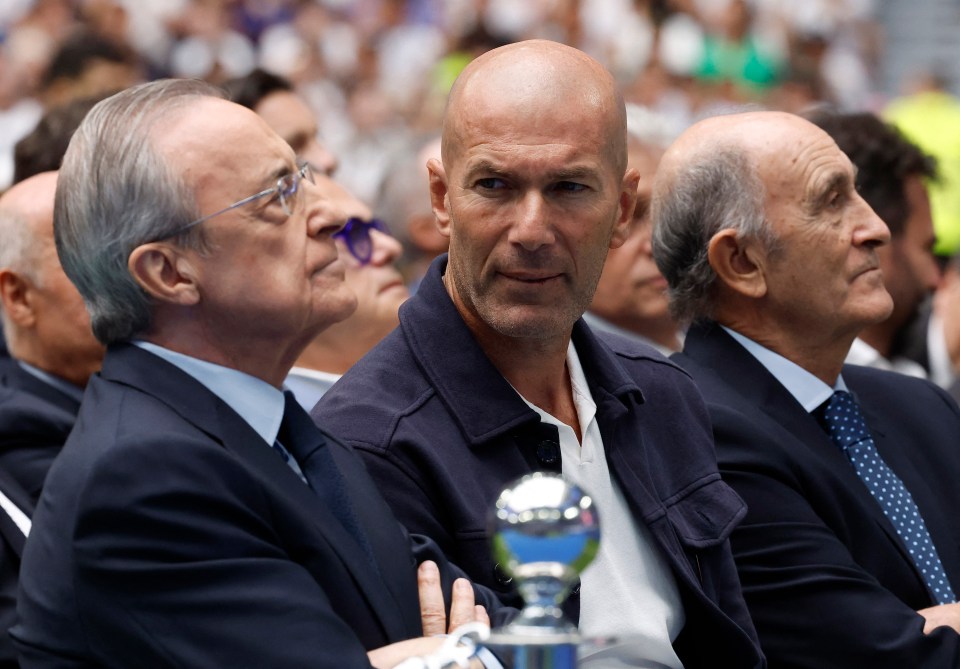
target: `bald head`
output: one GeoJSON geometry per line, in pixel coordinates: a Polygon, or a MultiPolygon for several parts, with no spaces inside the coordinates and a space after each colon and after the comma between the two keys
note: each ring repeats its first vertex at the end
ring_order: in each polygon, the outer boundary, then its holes
{"type": "Polygon", "coordinates": [[[681,134],[664,155],[657,175],[656,190],[668,189],[678,174],[686,173],[719,152],[739,154],[754,171],[760,166],[773,164],[782,167],[804,160],[805,147],[813,147],[815,138],[833,144],[828,135],[807,120],[792,114],[781,112],[749,112],[708,118],[697,123],[681,134]]]}
{"type": "Polygon", "coordinates": [[[31,277],[37,281],[42,280],[38,258],[47,237],[52,240],[52,223],[57,176],[57,172],[45,172],[25,180],[15,185],[0,198],[0,236],[3,240],[0,250],[0,268],[8,268],[31,277]]]}
{"type": "Polygon", "coordinates": [[[0,238],[4,239],[0,253],[0,298],[3,304],[4,327],[11,356],[82,387],[92,373],[99,369],[104,350],[93,337],[88,316],[79,293],[63,273],[54,244],[53,225],[54,199],[58,180],[56,172],[46,172],[18,183],[0,199],[0,238]]]}
{"type": "MultiPolygon", "coordinates": [[[[524,115],[557,112],[562,117],[567,110],[581,111],[594,119],[605,149],[610,151],[619,172],[623,172],[626,165],[626,119],[623,101],[612,75],[598,62],[583,52],[560,43],[542,40],[531,40],[503,46],[485,53],[470,63],[456,80],[449,96],[443,124],[442,153],[444,164],[449,165],[463,147],[464,136],[470,132],[478,119],[494,114],[513,112],[524,115]]],[[[552,122],[544,122],[540,135],[544,141],[549,141],[557,132],[552,122]]]]}

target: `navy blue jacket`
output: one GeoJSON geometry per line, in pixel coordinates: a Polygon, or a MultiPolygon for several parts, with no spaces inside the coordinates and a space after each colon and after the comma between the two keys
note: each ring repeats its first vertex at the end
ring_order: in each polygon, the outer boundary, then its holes
{"type": "Polygon", "coordinates": [[[37,378],[19,366],[15,360],[11,359],[0,366],[0,468],[8,472],[30,496],[34,503],[38,499],[49,467],[60,451],[74,424],[81,403],[48,383],[37,378]]]}
{"type": "MultiPolygon", "coordinates": [[[[343,376],[312,411],[316,421],[357,449],[395,514],[411,531],[428,535],[477,582],[498,589],[508,601],[513,592],[490,555],[486,516],[501,488],[508,482],[534,470],[561,470],[557,428],[544,424],[508,384],[479,347],[443,287],[441,278],[446,259],[442,256],[432,266],[415,296],[400,308],[400,326],[343,376]]],[[[675,576],[685,609],[687,623],[674,645],[686,668],[764,666],[732,561],[728,535],[746,512],[743,502],[718,475],[706,409],[689,376],[650,348],[618,338],[600,340],[581,320],[574,328],[573,339],[597,407],[597,417],[608,463],[636,517],[650,528],[675,576]]]]}
{"type": "MultiPolygon", "coordinates": [[[[23,557],[18,608],[21,622],[13,631],[23,667],[314,667],[370,669],[365,651],[422,634],[415,565],[424,558],[438,559],[448,596],[451,579],[461,573],[446,563],[432,542],[411,538],[393,516],[351,449],[329,437],[324,441],[345,480],[347,492],[376,561],[372,566],[364,550],[323,502],[237,413],[197,381],[159,357],[132,345],[110,347],[101,373],[90,380],[76,426],[49,473],[23,557]]],[[[499,603],[491,593],[477,590],[481,601],[497,619],[499,603]]]]}
{"type": "MultiPolygon", "coordinates": [[[[812,415],[745,349],[718,326],[710,323],[688,331],[683,354],[673,358],[693,375],[706,399],[714,425],[721,474],[749,504],[747,518],[733,533],[732,544],[747,601],[771,667],[814,669],[944,669],[960,667],[960,635],[944,626],[924,636],[922,619],[915,611],[935,604],[900,538],[850,464],[812,415]]],[[[857,399],[881,455],[909,489],[920,510],[955,591],[960,590],[960,410],[942,390],[925,381],[890,372],[849,365],[843,368],[844,381],[857,399]]]]}

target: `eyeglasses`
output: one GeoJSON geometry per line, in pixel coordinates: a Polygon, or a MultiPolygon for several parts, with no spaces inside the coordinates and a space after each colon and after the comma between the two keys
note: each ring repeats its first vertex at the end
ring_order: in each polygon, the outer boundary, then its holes
{"type": "Polygon", "coordinates": [[[384,221],[375,218],[368,221],[355,217],[350,217],[342,229],[333,234],[333,238],[339,238],[345,243],[349,251],[360,264],[364,265],[370,262],[373,252],[373,243],[370,230],[376,230],[384,234],[391,235],[384,221]]]}
{"type": "Polygon", "coordinates": [[[298,165],[298,170],[280,177],[274,186],[238,201],[218,211],[195,220],[176,229],[170,236],[182,233],[210,219],[267,196],[273,196],[278,198],[283,209],[287,216],[291,216],[295,210],[296,202],[296,197],[299,192],[301,182],[304,178],[312,184],[316,183],[309,163],[305,162],[298,165]]]}

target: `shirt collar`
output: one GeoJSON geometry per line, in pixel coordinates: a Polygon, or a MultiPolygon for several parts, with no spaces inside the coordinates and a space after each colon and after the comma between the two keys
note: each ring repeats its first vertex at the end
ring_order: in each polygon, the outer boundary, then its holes
{"type": "Polygon", "coordinates": [[[158,356],[177,367],[195,379],[223,401],[240,416],[270,445],[275,442],[283,416],[285,406],[284,393],[264,381],[246,373],[176,352],[150,342],[136,340],[133,344],[158,356]]]}
{"type": "Polygon", "coordinates": [[[764,366],[804,408],[807,412],[811,412],[830,398],[835,390],[848,390],[842,376],[838,376],[835,386],[831,387],[803,368],[782,356],[725,326],[720,326],[764,366]]]}
{"type": "MultiPolygon", "coordinates": [[[[595,418],[597,408],[592,396],[584,371],[575,347],[572,341],[568,345],[567,358],[567,367],[573,393],[573,398],[581,429],[581,433],[585,434],[587,427],[595,418]]],[[[543,422],[558,426],[563,425],[558,419],[531,402],[518,392],[518,396],[532,409],[538,414],[543,422]]]]}
{"type": "Polygon", "coordinates": [[[17,360],[17,364],[26,372],[38,379],[52,386],[77,402],[81,402],[83,398],[84,390],[78,386],[63,379],[22,361],[17,360]]]}

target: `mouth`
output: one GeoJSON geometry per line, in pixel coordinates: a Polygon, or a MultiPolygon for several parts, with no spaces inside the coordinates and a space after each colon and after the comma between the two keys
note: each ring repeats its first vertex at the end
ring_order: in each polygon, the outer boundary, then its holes
{"type": "Polygon", "coordinates": [[[317,265],[311,273],[311,276],[316,276],[327,273],[333,273],[338,275],[343,279],[345,272],[345,267],[339,256],[337,255],[330,259],[317,265]]]}
{"type": "Polygon", "coordinates": [[[404,292],[408,292],[407,288],[401,279],[396,279],[386,283],[382,285],[378,292],[381,294],[393,291],[399,290],[404,292]]]}
{"type": "Polygon", "coordinates": [[[528,285],[543,285],[557,279],[561,278],[561,274],[554,273],[548,274],[540,272],[536,273],[522,272],[500,272],[500,275],[509,280],[528,285]]]}

